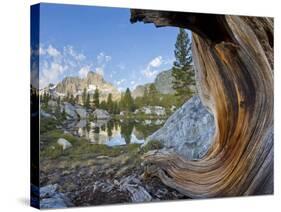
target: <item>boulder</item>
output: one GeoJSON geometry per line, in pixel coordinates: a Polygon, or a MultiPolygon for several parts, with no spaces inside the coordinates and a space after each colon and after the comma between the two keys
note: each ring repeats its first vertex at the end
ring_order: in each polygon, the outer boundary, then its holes
{"type": "Polygon", "coordinates": [[[69,117],[73,119],[78,119],[78,117],[76,113],[76,109],[72,104],[68,103],[64,103],[64,106],[65,112],[67,115],[69,117]]]}
{"type": "Polygon", "coordinates": [[[57,141],[57,142],[61,147],[62,145],[63,150],[67,149],[68,148],[72,147],[72,144],[70,142],[63,138],[59,138],[57,141]]]}
{"type": "Polygon", "coordinates": [[[171,112],[173,112],[178,108],[174,105],[172,105],[170,109],[171,112]]]}
{"type": "Polygon", "coordinates": [[[52,185],[48,185],[41,188],[40,189],[40,208],[64,208],[68,207],[73,206],[73,205],[67,197],[62,193],[58,192],[58,185],[56,184],[52,185]]]}
{"type": "Polygon", "coordinates": [[[55,116],[48,113],[41,109],[40,112],[41,116],[47,118],[57,119],[56,118],[55,116]]]}
{"type": "Polygon", "coordinates": [[[96,109],[93,113],[94,117],[97,119],[110,119],[110,114],[105,110],[100,109],[96,109]]]}
{"type": "Polygon", "coordinates": [[[57,191],[58,185],[56,184],[52,185],[48,185],[41,188],[40,189],[40,198],[48,198],[55,195],[56,191],[57,191]]]}
{"type": "Polygon", "coordinates": [[[135,111],[136,115],[138,113],[143,113],[147,115],[156,115],[161,116],[166,115],[166,111],[164,107],[158,106],[146,106],[144,107],[143,107],[135,111]]]}
{"type": "Polygon", "coordinates": [[[152,198],[148,191],[142,186],[140,179],[133,175],[132,176],[128,176],[121,179],[119,183],[120,189],[122,191],[128,192],[132,202],[135,203],[148,202],[152,200],[152,198]]]}
{"type": "Polygon", "coordinates": [[[146,143],[152,140],[157,140],[163,143],[166,148],[170,148],[180,155],[187,159],[191,160],[198,159],[202,158],[206,153],[210,145],[215,131],[215,127],[214,118],[212,114],[203,106],[199,97],[198,96],[194,96],[183,105],[171,116],[169,118],[164,125],[164,126],[148,137],[146,143]]]}
{"type": "Polygon", "coordinates": [[[52,100],[49,100],[47,104],[49,109],[50,109],[52,113],[55,113],[56,109],[58,105],[56,101],[52,100]]]}
{"type": "Polygon", "coordinates": [[[87,125],[87,120],[83,119],[84,120],[80,120],[78,123],[77,121],[76,128],[85,128],[87,125]]]}
{"type": "Polygon", "coordinates": [[[78,115],[80,119],[86,119],[87,117],[87,113],[86,109],[80,106],[75,106],[76,110],[76,112],[78,115]]]}

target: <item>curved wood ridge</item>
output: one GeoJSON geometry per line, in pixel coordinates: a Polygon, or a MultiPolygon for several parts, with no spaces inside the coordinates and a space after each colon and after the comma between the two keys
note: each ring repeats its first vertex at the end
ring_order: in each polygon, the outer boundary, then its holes
{"type": "Polygon", "coordinates": [[[141,21],[154,23],[158,26],[174,26],[188,28],[193,31],[193,57],[196,69],[197,80],[200,96],[204,104],[215,115],[216,131],[213,140],[213,144],[204,158],[197,161],[186,161],[173,153],[165,151],[151,151],[144,155],[144,159],[147,165],[147,174],[157,176],[167,185],[176,189],[189,197],[198,198],[273,193],[273,187],[273,55],[273,20],[269,18],[212,15],[208,14],[196,14],[142,10],[131,10],[131,22],[141,21]]]}

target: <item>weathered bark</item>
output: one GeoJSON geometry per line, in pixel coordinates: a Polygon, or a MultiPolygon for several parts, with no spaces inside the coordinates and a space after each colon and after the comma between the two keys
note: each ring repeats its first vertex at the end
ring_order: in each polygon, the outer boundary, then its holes
{"type": "Polygon", "coordinates": [[[151,151],[144,156],[147,166],[147,174],[156,175],[167,185],[176,189],[189,197],[196,198],[245,195],[273,193],[273,66],[273,19],[269,18],[187,13],[144,10],[131,10],[131,22],[142,21],[146,23],[153,23],[157,26],[173,26],[191,29],[193,33],[193,58],[195,63],[198,87],[200,96],[204,104],[215,115],[216,129],[213,144],[204,158],[198,161],[187,161],[170,152],[158,151],[151,151]]]}

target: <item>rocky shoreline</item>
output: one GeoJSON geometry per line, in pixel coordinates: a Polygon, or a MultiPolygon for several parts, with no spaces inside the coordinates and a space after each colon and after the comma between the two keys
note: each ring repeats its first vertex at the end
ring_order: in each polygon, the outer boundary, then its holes
{"type": "Polygon", "coordinates": [[[51,197],[44,195],[40,197],[43,208],[97,205],[105,204],[149,202],[153,201],[187,199],[188,197],[173,189],[164,185],[158,177],[153,177],[153,173],[157,171],[157,168],[146,163],[143,159],[143,155],[148,151],[157,149],[161,149],[171,151],[181,156],[186,159],[196,160],[204,155],[208,149],[215,129],[213,116],[203,106],[198,96],[194,96],[173,114],[166,122],[163,127],[158,130],[148,137],[144,145],[138,144],[131,144],[115,147],[109,147],[99,144],[91,144],[87,141],[82,139],[71,133],[65,133],[67,129],[62,126],[58,129],[62,131],[47,132],[47,136],[41,135],[42,145],[43,149],[42,154],[40,174],[40,185],[41,189],[52,188],[56,188],[51,197]]]}
{"type": "Polygon", "coordinates": [[[141,164],[140,160],[135,161],[126,153],[114,158],[102,155],[97,156],[74,163],[69,166],[63,158],[55,161],[43,161],[42,168],[40,175],[41,187],[40,192],[41,208],[52,208],[78,206],[101,205],[112,204],[148,202],[154,201],[186,199],[186,197],[175,190],[165,186],[158,178],[152,178],[146,179],[144,176],[144,168],[141,164]],[[52,195],[46,195],[48,189],[52,195]]]}

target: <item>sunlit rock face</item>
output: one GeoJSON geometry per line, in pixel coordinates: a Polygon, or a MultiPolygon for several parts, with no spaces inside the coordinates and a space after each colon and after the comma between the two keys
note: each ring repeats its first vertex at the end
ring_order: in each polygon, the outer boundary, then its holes
{"type": "Polygon", "coordinates": [[[77,94],[82,104],[82,97],[84,89],[89,93],[93,95],[97,87],[99,89],[100,95],[100,100],[106,100],[109,93],[111,93],[113,97],[114,100],[119,100],[121,96],[120,92],[118,90],[115,86],[108,82],[104,80],[103,76],[95,72],[90,71],[85,78],[75,77],[66,77],[60,82],[56,85],[51,87],[49,87],[42,89],[41,93],[49,93],[54,96],[58,96],[63,97],[67,96],[67,94],[72,95],[76,98],[77,94]]]}
{"type": "Polygon", "coordinates": [[[183,105],[179,109],[173,113],[165,123],[164,126],[147,138],[147,142],[155,140],[162,142],[165,147],[174,151],[186,159],[190,160],[194,160],[202,158],[207,152],[212,141],[215,130],[215,126],[214,119],[213,115],[203,106],[199,97],[198,96],[194,96],[183,105]]]}
{"type": "Polygon", "coordinates": [[[200,161],[188,161],[176,154],[165,151],[156,151],[148,152],[144,157],[145,163],[149,166],[158,167],[150,173],[157,176],[167,185],[176,189],[187,196],[194,198],[247,195],[258,194],[273,194],[273,188],[273,56],[273,19],[269,18],[231,16],[225,15],[199,14],[176,12],[170,12],[146,10],[131,10],[131,22],[142,21],[146,23],[153,23],[157,26],[173,26],[191,29],[193,33],[193,59],[195,64],[197,84],[199,95],[203,103],[214,115],[216,130],[209,151],[200,161]]]}
{"type": "Polygon", "coordinates": [[[154,83],[157,90],[159,92],[162,94],[175,94],[175,89],[174,91],[172,84],[173,86],[173,81],[175,80],[173,76],[172,75],[172,70],[166,70],[168,71],[163,71],[161,72],[156,76],[155,81],[154,83]]]}

